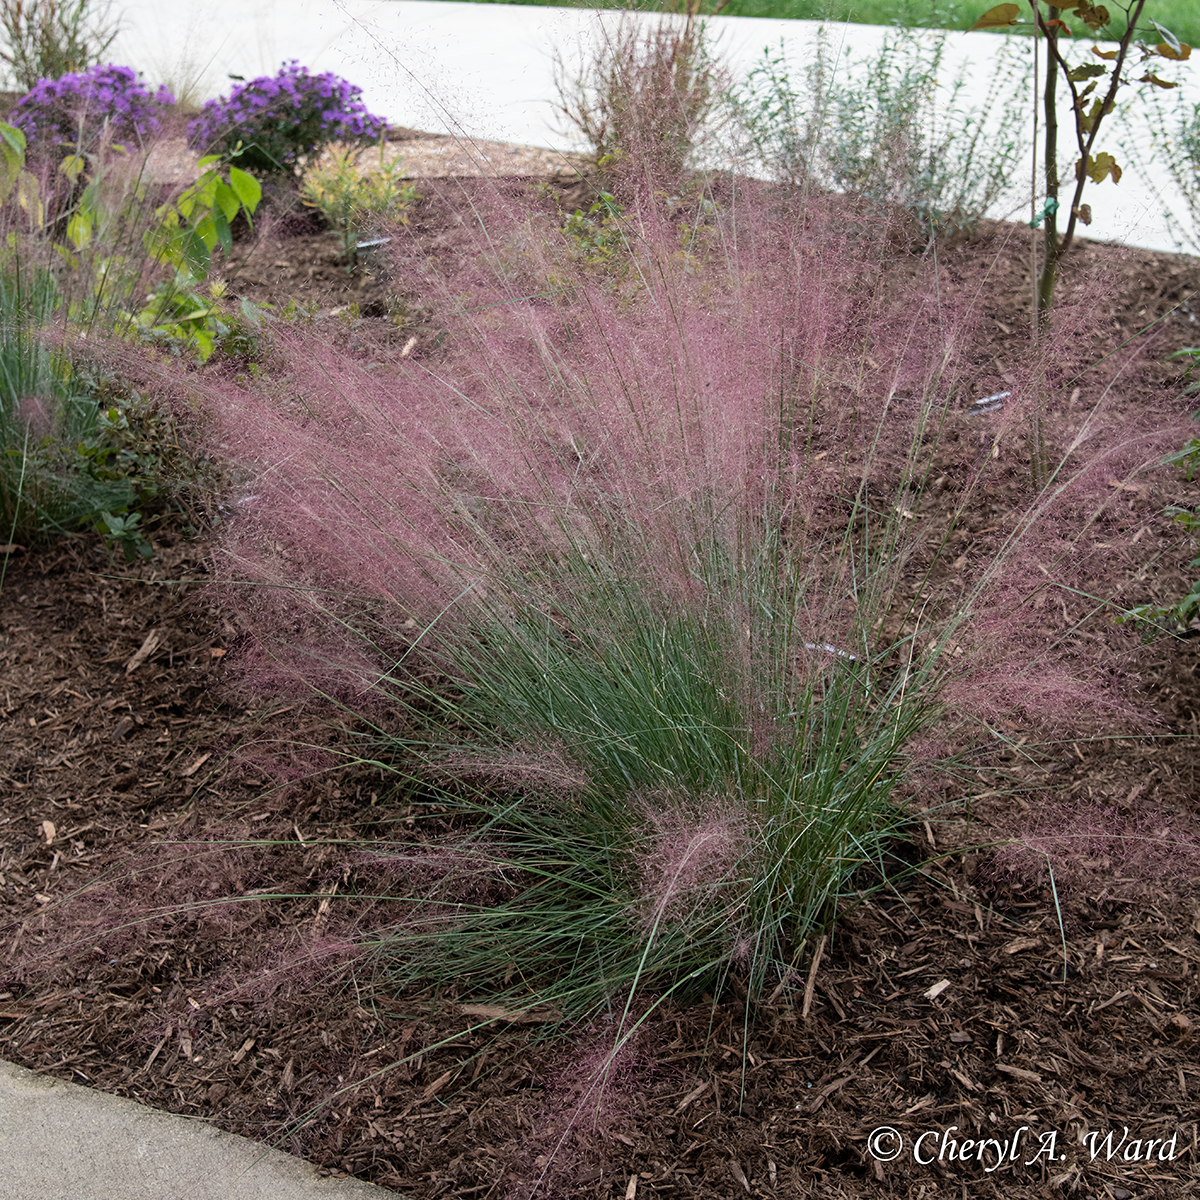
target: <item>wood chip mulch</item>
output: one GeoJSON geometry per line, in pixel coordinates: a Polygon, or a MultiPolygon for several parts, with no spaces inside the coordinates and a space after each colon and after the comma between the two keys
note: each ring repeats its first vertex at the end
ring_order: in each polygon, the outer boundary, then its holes
{"type": "MultiPolygon", "coordinates": [[[[0,1058],[278,1144],[323,1166],[417,1197],[875,1197],[1186,1197],[1200,1193],[1200,885],[1191,868],[1147,874],[1098,853],[1072,881],[1056,880],[984,848],[990,832],[1012,827],[1015,800],[995,796],[919,829],[904,852],[917,870],[901,893],[884,892],[845,915],[805,963],[800,987],[758,1013],[747,1038],[738,996],[653,1012],[599,1096],[582,1082],[612,1026],[576,1030],[567,1048],[542,1042],[538,1022],[480,1024],[448,995],[393,995],[382,972],[349,951],[356,930],[385,927],[397,911],[353,840],[400,836],[427,817],[396,800],[370,774],[306,777],[309,750],[329,734],[319,715],[284,703],[247,707],[220,686],[238,635],[205,596],[205,546],[161,535],[151,564],[118,565],[88,539],[8,554],[0,620],[0,1058]],[[256,767],[255,747],[283,736],[295,749],[295,783],[278,791],[256,767]]],[[[1046,790],[1107,806],[1134,824],[1200,818],[1194,762],[1200,706],[1198,639],[1152,645],[1139,662],[1141,696],[1160,717],[1159,737],[1090,740],[1036,766],[1046,790]]],[[[1179,258],[1088,247],[1126,280],[1110,333],[1146,320],[1148,280],[1191,269],[1179,258]]],[[[1019,262],[1013,261],[1013,313],[997,302],[996,322],[1015,331],[1020,317],[1019,262]]],[[[1171,370],[1158,365],[1146,386],[1161,387],[1171,370]]],[[[271,248],[300,264],[299,245],[271,248]]],[[[1165,288],[1148,306],[1177,303],[1165,288]]]]}

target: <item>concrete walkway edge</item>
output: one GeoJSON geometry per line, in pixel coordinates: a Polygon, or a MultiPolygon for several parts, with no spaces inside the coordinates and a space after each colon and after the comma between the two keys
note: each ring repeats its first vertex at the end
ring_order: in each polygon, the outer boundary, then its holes
{"type": "Polygon", "coordinates": [[[310,1163],[198,1120],[167,1114],[130,1101],[0,1061],[0,1200],[384,1200],[397,1194],[356,1180],[321,1177],[310,1163]]]}

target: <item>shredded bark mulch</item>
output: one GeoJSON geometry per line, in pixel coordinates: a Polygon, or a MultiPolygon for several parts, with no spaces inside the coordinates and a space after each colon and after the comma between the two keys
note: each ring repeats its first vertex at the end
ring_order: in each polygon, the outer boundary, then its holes
{"type": "MultiPolygon", "coordinates": [[[[1035,803],[999,793],[925,823],[901,851],[916,866],[901,892],[883,892],[844,915],[806,960],[804,986],[747,1016],[737,994],[652,1012],[599,1091],[592,1077],[616,1026],[603,1022],[551,1044],[537,1014],[481,1014],[448,995],[396,995],[378,966],[350,952],[351,938],[396,916],[379,875],[356,847],[366,838],[395,839],[438,816],[408,804],[375,775],[308,773],[331,735],[326,718],[289,703],[245,708],[221,683],[238,634],[206,596],[206,544],[162,534],[150,564],[120,565],[87,538],[9,554],[0,602],[0,721],[6,752],[0,778],[0,1055],[30,1068],[200,1118],[413,1197],[823,1196],[1182,1197],[1200,1184],[1200,886],[1191,861],[1150,873],[1099,846],[1070,881],[986,847],[1017,818],[1037,826],[1035,803]],[[285,789],[256,768],[256,745],[289,741],[296,777],[285,789]]],[[[997,764],[1061,798],[1091,805],[1127,830],[1189,829],[1200,816],[1194,752],[1200,727],[1199,639],[1160,640],[1140,653],[1137,698],[1158,720],[1152,736],[1092,737],[1030,763],[997,764]]],[[[1094,317],[1097,343],[1113,346],[1165,312],[1161,345],[1123,385],[1131,411],[1149,390],[1181,387],[1165,352],[1193,342],[1197,260],[1085,243],[1078,257],[1110,274],[1111,303],[1094,317]]],[[[263,248],[246,283],[246,295],[297,288],[326,313],[349,303],[362,282],[336,261],[331,235],[301,225],[263,248]]],[[[1025,328],[1022,253],[996,264],[996,231],[948,253],[991,263],[997,342],[988,350],[1001,381],[1025,328]]],[[[1130,496],[1127,528],[1147,527],[1139,546],[1158,555],[1155,595],[1181,594],[1186,546],[1144,496],[1130,496]]],[[[382,301],[347,316],[368,354],[411,336],[382,301]]],[[[439,233],[432,202],[417,220],[439,233]]],[[[1177,502],[1198,501],[1182,481],[1177,502]]]]}

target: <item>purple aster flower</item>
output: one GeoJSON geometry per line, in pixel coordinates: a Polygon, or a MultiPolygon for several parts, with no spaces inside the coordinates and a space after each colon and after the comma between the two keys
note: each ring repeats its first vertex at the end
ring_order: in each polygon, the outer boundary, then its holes
{"type": "Polygon", "coordinates": [[[142,140],[160,129],[162,110],[176,101],[167,88],[161,87],[152,93],[131,68],[108,64],[95,66],[85,72],[67,74],[55,80],[44,79],[19,103],[9,119],[24,131],[30,145],[36,141],[70,145],[89,144],[107,127],[113,135],[128,140],[142,140]]]}
{"type": "Polygon", "coordinates": [[[368,112],[361,100],[361,89],[329,72],[314,76],[294,60],[284,64],[276,76],[253,79],[237,86],[228,97],[208,102],[198,118],[189,125],[189,140],[199,150],[224,152],[241,166],[260,171],[295,171],[303,158],[334,140],[368,141],[384,134],[387,123],[368,112]]]}

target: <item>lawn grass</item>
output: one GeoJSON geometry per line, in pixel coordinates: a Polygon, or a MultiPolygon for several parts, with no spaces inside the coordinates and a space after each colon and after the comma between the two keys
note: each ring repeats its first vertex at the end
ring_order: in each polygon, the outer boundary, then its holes
{"type": "MultiPolygon", "coordinates": [[[[721,10],[722,15],[805,20],[832,20],[874,25],[904,25],[967,31],[982,13],[992,6],[991,0],[732,0],[721,10]]],[[[1155,21],[1169,29],[1182,41],[1200,47],[1200,10],[1194,0],[1151,0],[1143,19],[1150,40],[1159,41],[1149,22],[1155,21]]],[[[618,0],[599,0],[585,5],[559,1],[555,7],[625,8],[660,8],[661,4],[618,0]]],[[[1114,15],[1112,40],[1118,39],[1124,27],[1118,6],[1110,9],[1114,15]]],[[[550,4],[552,0],[477,0],[482,3],[550,4]]],[[[713,0],[702,0],[703,10],[712,12],[718,5],[713,0]]]]}

